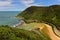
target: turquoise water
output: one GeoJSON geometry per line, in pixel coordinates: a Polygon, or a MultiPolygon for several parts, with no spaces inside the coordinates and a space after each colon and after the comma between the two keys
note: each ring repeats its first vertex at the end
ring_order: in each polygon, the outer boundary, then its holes
{"type": "Polygon", "coordinates": [[[20,22],[19,20],[21,20],[14,17],[20,13],[17,11],[0,11],[0,25],[14,25],[20,22]]]}

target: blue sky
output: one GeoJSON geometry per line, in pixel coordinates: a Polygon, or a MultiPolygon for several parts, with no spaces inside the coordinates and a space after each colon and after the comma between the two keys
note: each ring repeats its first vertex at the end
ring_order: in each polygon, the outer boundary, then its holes
{"type": "Polygon", "coordinates": [[[57,4],[60,5],[60,0],[0,0],[0,11],[20,11],[24,10],[28,7],[33,6],[46,6],[53,5],[57,4]]]}

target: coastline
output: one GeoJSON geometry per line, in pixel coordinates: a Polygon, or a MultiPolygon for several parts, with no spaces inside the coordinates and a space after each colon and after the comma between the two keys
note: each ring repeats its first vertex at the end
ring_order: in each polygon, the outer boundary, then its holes
{"type": "Polygon", "coordinates": [[[21,21],[17,24],[13,25],[13,27],[18,27],[16,28],[21,27],[27,24],[22,20],[19,20],[21,21]]]}

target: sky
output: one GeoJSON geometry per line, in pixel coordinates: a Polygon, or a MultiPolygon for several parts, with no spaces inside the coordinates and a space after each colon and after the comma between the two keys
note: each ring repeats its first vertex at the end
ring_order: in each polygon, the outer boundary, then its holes
{"type": "Polygon", "coordinates": [[[56,4],[60,5],[60,0],[0,0],[0,11],[22,11],[31,6],[43,6],[56,5],[56,4]]]}

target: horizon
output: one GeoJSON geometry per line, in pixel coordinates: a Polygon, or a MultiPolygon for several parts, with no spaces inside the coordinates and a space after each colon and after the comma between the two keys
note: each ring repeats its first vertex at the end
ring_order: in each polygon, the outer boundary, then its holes
{"type": "Polygon", "coordinates": [[[60,0],[46,0],[48,1],[42,0],[0,0],[0,11],[22,11],[31,6],[45,6],[56,5],[60,5],[60,0]]]}

